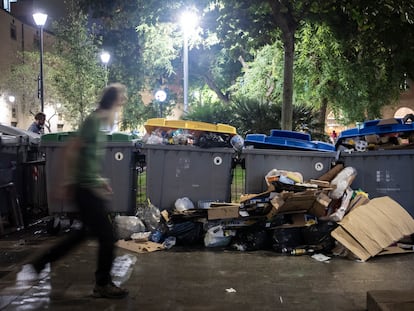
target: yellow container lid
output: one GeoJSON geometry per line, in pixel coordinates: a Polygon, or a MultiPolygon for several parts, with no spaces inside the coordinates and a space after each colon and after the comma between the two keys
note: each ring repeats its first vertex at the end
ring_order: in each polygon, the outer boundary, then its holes
{"type": "Polygon", "coordinates": [[[167,129],[184,129],[188,130],[210,132],[223,133],[233,135],[237,135],[236,128],[232,126],[224,124],[214,124],[203,122],[184,120],[168,120],[164,118],[153,118],[147,120],[144,126],[147,132],[150,133],[155,130],[159,128],[167,129]]]}

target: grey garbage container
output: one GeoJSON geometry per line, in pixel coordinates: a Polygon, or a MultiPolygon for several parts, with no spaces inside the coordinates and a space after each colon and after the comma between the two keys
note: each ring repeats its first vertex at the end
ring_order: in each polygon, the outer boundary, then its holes
{"type": "Polygon", "coordinates": [[[353,189],[359,188],[368,193],[370,198],[384,196],[388,196],[395,200],[403,207],[414,217],[414,202],[413,198],[414,182],[414,175],[411,170],[414,166],[414,150],[410,149],[400,150],[385,150],[362,152],[355,152],[351,154],[342,153],[341,158],[346,166],[351,166],[356,169],[357,175],[352,184],[353,189]]]}
{"type": "Polygon", "coordinates": [[[234,150],[230,148],[217,148],[205,149],[193,146],[177,145],[150,145],[148,144],[143,146],[142,151],[145,155],[146,165],[146,195],[155,206],[162,210],[166,209],[171,210],[174,206],[176,200],[183,197],[188,197],[197,207],[198,201],[229,201],[231,194],[231,178],[232,162],[234,150]]]}
{"type": "MultiPolygon", "coordinates": [[[[136,142],[131,135],[121,133],[107,134],[107,141],[105,144],[106,155],[103,167],[103,176],[109,178],[114,192],[108,207],[110,212],[115,213],[131,214],[135,211],[137,174],[136,165],[136,150],[135,146],[136,142]]],[[[77,209],[73,204],[61,199],[56,196],[56,186],[59,185],[59,174],[55,174],[61,169],[62,164],[61,159],[61,153],[65,144],[75,133],[63,132],[43,135],[41,141],[41,147],[46,155],[46,172],[47,190],[48,210],[50,215],[72,213],[76,213],[77,209]]]]}
{"type": "Polygon", "coordinates": [[[26,222],[30,222],[39,217],[43,217],[47,206],[46,193],[46,186],[44,170],[45,162],[42,154],[39,149],[40,141],[40,135],[32,132],[17,128],[0,124],[0,131],[3,135],[17,138],[19,145],[17,153],[13,151],[15,155],[16,169],[13,181],[15,184],[20,204],[26,222]]]}
{"type": "Polygon", "coordinates": [[[39,151],[40,139],[40,135],[32,132],[17,128],[0,124],[0,133],[12,136],[19,137],[21,143],[25,148],[24,158],[22,159],[24,162],[29,161],[37,161],[42,159],[42,155],[39,151]]]}
{"type": "MultiPolygon", "coordinates": [[[[19,157],[20,144],[20,140],[17,136],[4,135],[0,135],[0,185],[8,184],[15,181],[16,177],[16,164],[19,157]]],[[[3,215],[9,209],[8,202],[8,198],[3,190],[0,194],[0,211],[3,215]]]]}
{"type": "Polygon", "coordinates": [[[298,172],[303,175],[304,180],[315,179],[322,175],[330,169],[332,163],[335,159],[336,153],[332,152],[303,151],[289,150],[262,149],[245,149],[242,153],[242,158],[245,162],[245,167],[246,171],[245,176],[245,193],[259,193],[264,191],[268,188],[265,179],[266,174],[273,169],[285,170],[298,172]]]}
{"type": "MultiPolygon", "coordinates": [[[[15,227],[20,228],[23,224],[19,202],[16,183],[18,170],[18,164],[24,156],[24,151],[23,151],[20,137],[0,134],[0,139],[0,234],[3,234],[5,229],[5,223],[15,225],[15,227]],[[14,218],[14,222],[10,223],[10,218],[14,218]]],[[[9,226],[10,230],[14,226],[9,226]]]]}

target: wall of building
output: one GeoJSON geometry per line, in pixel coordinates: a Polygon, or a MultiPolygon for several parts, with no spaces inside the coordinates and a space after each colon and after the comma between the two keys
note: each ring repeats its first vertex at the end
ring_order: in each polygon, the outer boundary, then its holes
{"type": "MultiPolygon", "coordinates": [[[[38,51],[40,36],[40,30],[32,24],[26,23],[19,19],[9,12],[0,9],[0,69],[1,75],[8,75],[11,71],[12,65],[19,62],[18,53],[26,51],[38,51]]],[[[0,124],[15,126],[23,129],[27,129],[33,121],[33,114],[39,111],[24,112],[20,108],[24,99],[8,90],[6,86],[2,85],[0,91],[0,124]],[[14,97],[14,101],[9,100],[14,97]]],[[[45,112],[50,123],[50,127],[51,131],[67,131],[72,129],[70,124],[63,119],[52,106],[45,102],[45,112]]],[[[54,36],[50,33],[44,30],[44,51],[50,50],[54,41],[54,36]]],[[[40,112],[40,99],[39,101],[39,110],[40,112]]],[[[37,76],[32,78],[36,80],[37,76]]],[[[43,71],[47,71],[46,67],[43,71]]]]}
{"type": "Polygon", "coordinates": [[[414,113],[414,83],[408,79],[407,84],[407,89],[401,93],[399,100],[395,103],[387,106],[382,109],[382,114],[383,118],[403,117],[407,114],[414,113]]]}

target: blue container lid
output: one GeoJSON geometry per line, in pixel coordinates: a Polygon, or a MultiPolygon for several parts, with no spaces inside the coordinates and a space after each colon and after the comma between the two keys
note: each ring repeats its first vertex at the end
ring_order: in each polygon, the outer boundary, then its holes
{"type": "Polygon", "coordinates": [[[248,134],[245,139],[245,145],[251,145],[256,148],[263,149],[288,149],[299,150],[322,151],[335,151],[335,146],[331,144],[323,142],[317,141],[311,141],[311,137],[309,134],[292,131],[280,130],[271,130],[269,137],[263,134],[248,134]]]}
{"type": "Polygon", "coordinates": [[[362,136],[373,135],[381,135],[414,131],[414,123],[404,123],[404,118],[394,118],[390,119],[384,119],[370,120],[366,121],[357,127],[342,131],[338,137],[337,141],[337,145],[347,138],[353,138],[362,136]]]}

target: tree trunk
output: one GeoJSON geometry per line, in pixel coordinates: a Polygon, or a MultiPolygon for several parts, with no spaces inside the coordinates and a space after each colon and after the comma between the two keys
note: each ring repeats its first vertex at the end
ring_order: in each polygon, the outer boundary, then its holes
{"type": "Polygon", "coordinates": [[[222,102],[227,103],[229,102],[229,98],[227,94],[223,94],[221,90],[216,84],[213,79],[210,75],[211,74],[207,73],[203,75],[203,77],[206,83],[209,87],[210,89],[214,91],[222,102]]]}
{"type": "Polygon", "coordinates": [[[322,135],[325,131],[325,127],[326,117],[328,102],[327,98],[326,97],[322,99],[322,104],[320,110],[318,124],[321,133],[322,135]]]}
{"type": "Polygon", "coordinates": [[[284,73],[283,96],[282,108],[281,125],[282,130],[292,130],[293,106],[293,77],[294,55],[294,31],[290,31],[282,35],[283,39],[284,51],[284,73]]]}

